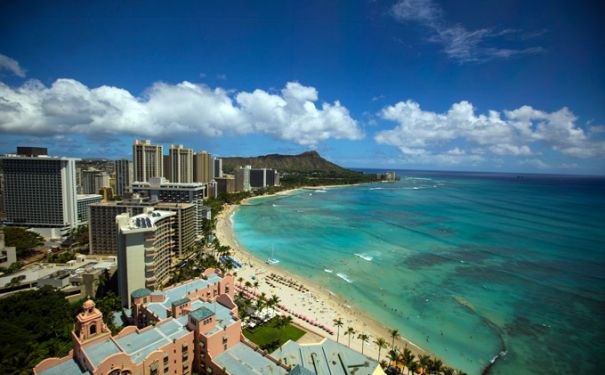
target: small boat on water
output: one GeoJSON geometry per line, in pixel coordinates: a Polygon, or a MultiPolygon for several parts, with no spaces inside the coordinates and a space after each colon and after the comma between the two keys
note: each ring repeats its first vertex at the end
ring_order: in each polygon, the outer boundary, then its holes
{"type": "Polygon", "coordinates": [[[266,263],[270,265],[273,265],[279,263],[280,261],[274,257],[274,250],[272,246],[272,252],[271,257],[266,259],[265,262],[266,263]]]}

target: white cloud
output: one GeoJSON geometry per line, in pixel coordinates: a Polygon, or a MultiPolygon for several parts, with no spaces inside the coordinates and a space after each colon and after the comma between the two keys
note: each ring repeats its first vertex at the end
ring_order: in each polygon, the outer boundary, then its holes
{"type": "Polygon", "coordinates": [[[178,84],[155,83],[138,98],[126,90],[110,86],[90,88],[73,79],[57,79],[49,88],[36,80],[28,81],[19,87],[13,88],[0,81],[0,132],[5,133],[49,136],[60,134],[112,135],[119,134],[152,137],[168,137],[178,134],[197,134],[209,137],[216,137],[226,134],[240,134],[259,133],[306,146],[313,146],[327,139],[361,139],[363,135],[356,121],[351,117],[347,108],[341,105],[339,101],[317,105],[318,93],[314,87],[304,86],[297,82],[289,82],[278,96],[259,89],[249,92],[232,93],[219,87],[213,89],[205,85],[185,81],[178,84]]]}
{"type": "Polygon", "coordinates": [[[589,132],[593,134],[602,133],[604,133],[605,131],[605,125],[593,125],[589,127],[589,132]]]}
{"type": "Polygon", "coordinates": [[[526,165],[539,169],[549,169],[550,165],[546,163],[539,159],[528,159],[521,161],[520,164],[525,165],[526,165]]]}
{"type": "Polygon", "coordinates": [[[505,48],[495,47],[489,44],[503,37],[511,38],[511,36],[519,40],[527,40],[526,35],[520,31],[511,29],[497,30],[490,28],[483,28],[475,30],[470,30],[459,24],[448,24],[444,19],[442,8],[431,0],[400,0],[391,7],[391,15],[400,22],[417,22],[430,30],[429,41],[441,44],[445,53],[451,58],[461,63],[482,62],[497,58],[508,58],[518,55],[543,53],[544,49],[540,47],[512,48],[505,48]]]}
{"type": "Polygon", "coordinates": [[[493,154],[502,155],[526,156],[534,155],[531,150],[527,145],[516,146],[518,145],[504,144],[497,144],[499,145],[494,145],[488,148],[493,154]]]}
{"type": "Polygon", "coordinates": [[[476,114],[473,105],[467,101],[455,102],[447,112],[439,113],[421,110],[419,103],[409,100],[382,109],[378,115],[384,119],[398,124],[395,128],[378,132],[375,137],[377,143],[396,146],[404,155],[412,156],[444,154],[450,156],[479,156],[489,153],[497,155],[524,156],[532,156],[538,154],[531,150],[531,144],[541,144],[563,154],[578,158],[605,157],[605,141],[590,138],[576,123],[577,118],[569,109],[565,108],[549,113],[526,106],[501,113],[497,111],[490,111],[486,114],[476,114]],[[453,144],[460,144],[461,141],[471,152],[464,152],[458,146],[446,152],[438,151],[453,144]]]}
{"type": "Polygon", "coordinates": [[[391,10],[394,17],[399,20],[404,21],[415,21],[424,22],[432,24],[436,22],[441,16],[441,8],[430,0],[402,0],[394,4],[391,10]]]}
{"type": "Polygon", "coordinates": [[[0,71],[5,70],[7,70],[19,77],[24,78],[26,74],[25,71],[20,65],[17,61],[5,55],[1,54],[0,55],[0,71]]]}

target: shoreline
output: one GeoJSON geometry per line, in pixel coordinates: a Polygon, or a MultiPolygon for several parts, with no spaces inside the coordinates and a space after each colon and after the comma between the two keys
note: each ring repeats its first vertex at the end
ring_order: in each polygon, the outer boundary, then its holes
{"type": "MultiPolygon", "coordinates": [[[[350,337],[343,334],[351,326],[356,332],[351,338],[351,348],[361,352],[361,340],[357,339],[357,334],[364,333],[370,335],[370,340],[363,345],[364,353],[374,360],[377,356],[378,350],[374,340],[381,337],[387,341],[387,347],[381,350],[381,359],[385,359],[391,347],[392,339],[387,326],[371,317],[365,312],[325,287],[282,268],[267,264],[261,259],[251,253],[237,241],[233,229],[232,216],[238,209],[240,205],[226,205],[216,219],[216,236],[222,245],[226,245],[232,247],[233,255],[245,267],[234,270],[246,281],[253,281],[250,276],[254,276],[259,283],[258,291],[263,292],[269,296],[278,295],[282,304],[295,311],[304,314],[334,330],[333,336],[321,330],[321,336],[337,341],[337,329],[332,320],[340,317],[344,323],[340,330],[340,343],[347,345],[350,337]],[[286,287],[273,287],[267,284],[266,277],[272,273],[306,287],[310,291],[305,293],[286,287]]],[[[406,346],[417,356],[421,354],[433,355],[403,336],[395,340],[395,346],[401,350],[406,346]]],[[[242,205],[247,205],[248,199],[252,199],[280,195],[287,195],[307,187],[286,190],[266,196],[248,198],[242,201],[242,205]]],[[[293,317],[296,323],[315,333],[319,332],[318,328],[300,319],[293,317]]],[[[351,185],[330,185],[326,186],[315,186],[310,190],[334,187],[353,186],[351,185]]]]}

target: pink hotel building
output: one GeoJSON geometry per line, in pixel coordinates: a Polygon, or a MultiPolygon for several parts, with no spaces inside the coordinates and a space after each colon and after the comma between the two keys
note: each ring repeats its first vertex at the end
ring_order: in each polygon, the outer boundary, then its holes
{"type": "Polygon", "coordinates": [[[35,375],[73,375],[77,374],[106,375],[163,375],[167,374],[186,375],[194,373],[207,374],[287,374],[289,368],[272,357],[256,351],[243,337],[237,306],[233,301],[234,283],[232,274],[221,275],[217,270],[207,269],[201,278],[192,280],[159,292],[153,292],[147,289],[136,290],[131,295],[132,315],[135,325],[126,327],[114,337],[103,322],[102,314],[91,300],[86,301],[81,312],[77,315],[74,329],[72,333],[73,349],[66,357],[45,359],[34,368],[35,375]]]}

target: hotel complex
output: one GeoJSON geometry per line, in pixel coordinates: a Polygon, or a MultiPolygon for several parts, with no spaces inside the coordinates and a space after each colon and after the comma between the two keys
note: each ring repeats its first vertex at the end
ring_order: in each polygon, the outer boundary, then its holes
{"type": "Polygon", "coordinates": [[[3,181],[3,195],[6,218],[5,225],[30,227],[47,238],[59,238],[78,226],[76,174],[75,158],[53,157],[48,156],[46,149],[25,147],[20,147],[15,155],[6,155],[1,158],[4,172],[3,181]]]}
{"type": "MultiPolygon", "coordinates": [[[[247,166],[236,168],[233,174],[223,174],[222,160],[204,152],[196,153],[180,145],[171,145],[169,155],[163,155],[161,145],[154,145],[147,141],[136,140],[133,144],[133,161],[119,160],[108,166],[101,161],[83,163],[78,184],[75,158],[49,157],[43,148],[19,148],[16,155],[3,155],[2,197],[6,212],[6,224],[33,228],[47,238],[64,239],[71,230],[88,223],[90,255],[110,256],[108,261],[98,257],[99,269],[93,267],[97,261],[85,263],[80,255],[65,267],[39,274],[21,276],[28,287],[47,285],[67,293],[70,302],[85,295],[94,295],[104,272],[116,272],[124,328],[114,337],[103,320],[103,315],[91,299],[84,302],[72,332],[73,349],[66,357],[45,359],[34,368],[34,374],[55,375],[90,374],[96,375],[173,374],[180,375],[203,374],[384,374],[377,362],[346,347],[326,339],[316,344],[300,344],[289,341],[271,355],[258,348],[244,337],[238,308],[234,301],[234,276],[215,269],[205,269],[198,278],[164,289],[177,268],[190,256],[204,237],[204,222],[211,219],[209,207],[204,206],[204,200],[217,194],[260,189],[279,184],[279,175],[276,170],[247,166]],[[121,200],[113,202],[113,188],[121,200]],[[77,194],[79,189],[88,194],[77,194]]],[[[1,260],[7,266],[16,260],[14,248],[3,249],[1,260]]]]}
{"type": "Polygon", "coordinates": [[[317,344],[306,345],[288,341],[282,348],[269,355],[261,351],[243,336],[237,305],[233,302],[234,294],[234,277],[229,274],[224,275],[213,269],[208,269],[198,278],[161,291],[154,291],[144,288],[133,291],[129,296],[134,325],[124,328],[117,336],[112,336],[103,320],[103,316],[91,300],[86,301],[76,319],[76,323],[72,333],[73,351],[66,357],[45,359],[34,368],[34,375],[70,375],[83,374],[102,375],[167,374],[188,375],[193,373],[222,375],[269,374],[341,374],[374,375],[385,374],[377,362],[342,345],[326,339],[317,344]]]}

